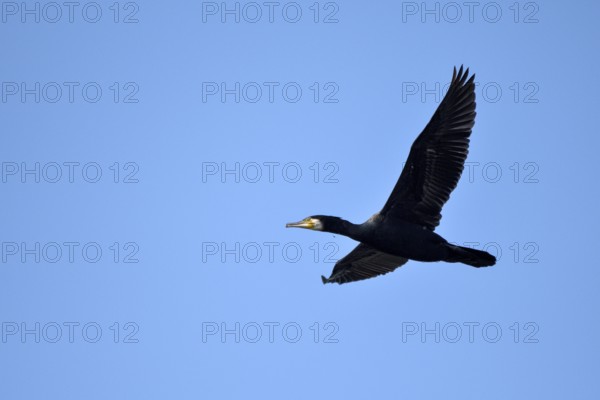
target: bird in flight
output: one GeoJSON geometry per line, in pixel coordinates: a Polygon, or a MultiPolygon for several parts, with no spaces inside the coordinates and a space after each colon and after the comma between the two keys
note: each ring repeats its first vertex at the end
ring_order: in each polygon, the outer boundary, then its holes
{"type": "Polygon", "coordinates": [[[441,210],[459,181],[468,152],[469,141],[476,114],[474,74],[469,78],[469,70],[461,66],[457,74],[455,67],[449,89],[430,121],[414,142],[403,170],[388,200],[380,211],[362,224],[354,224],[337,217],[318,215],[308,217],[299,222],[286,224],[286,227],[295,227],[340,234],[361,242],[356,248],[336,263],[329,279],[322,276],[323,283],[345,283],[367,279],[390,272],[403,265],[409,260],[427,262],[442,261],[454,263],[459,262],[475,267],[484,267],[494,265],[497,259],[487,252],[451,244],[433,231],[441,220],[441,210]]]}

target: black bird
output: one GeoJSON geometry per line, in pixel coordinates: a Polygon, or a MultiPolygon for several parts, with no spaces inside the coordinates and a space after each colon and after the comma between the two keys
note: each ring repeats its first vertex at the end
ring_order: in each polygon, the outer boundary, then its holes
{"type": "Polygon", "coordinates": [[[346,283],[370,278],[390,272],[406,263],[409,259],[426,262],[441,261],[462,263],[475,267],[494,266],[496,258],[487,252],[451,244],[433,231],[441,220],[441,210],[460,178],[468,152],[469,141],[476,114],[474,74],[468,80],[469,70],[461,67],[458,72],[454,69],[451,86],[428,124],[412,145],[406,164],[390,196],[381,211],[362,224],[357,225],[337,217],[318,215],[309,217],[297,223],[289,223],[285,227],[296,227],[341,234],[361,242],[354,250],[337,262],[329,279],[322,276],[323,283],[346,283]]]}

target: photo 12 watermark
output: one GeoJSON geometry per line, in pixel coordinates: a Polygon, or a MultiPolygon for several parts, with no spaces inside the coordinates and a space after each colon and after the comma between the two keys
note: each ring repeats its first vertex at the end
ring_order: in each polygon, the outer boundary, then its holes
{"type": "Polygon", "coordinates": [[[59,184],[66,183],[70,184],[85,183],[93,184],[103,182],[130,184],[136,184],[140,182],[139,174],[140,168],[139,163],[130,161],[119,162],[76,161],[1,161],[0,166],[0,182],[4,184],[16,183],[25,184],[59,184]]]}
{"type": "Polygon", "coordinates": [[[203,264],[212,263],[228,264],[233,263],[238,264],[242,263],[247,264],[266,263],[270,264],[281,263],[295,264],[299,262],[330,263],[336,263],[339,252],[339,245],[335,242],[324,242],[326,243],[315,242],[308,244],[302,244],[295,242],[279,242],[275,241],[267,242],[219,242],[209,241],[201,243],[201,255],[203,264]]]}
{"type": "Polygon", "coordinates": [[[202,23],[207,24],[213,23],[228,24],[274,24],[278,23],[291,24],[306,22],[313,24],[336,24],[340,22],[339,15],[340,7],[338,2],[280,2],[276,1],[256,2],[252,1],[246,2],[211,2],[202,2],[202,23]]]}
{"type": "Polygon", "coordinates": [[[461,322],[451,321],[447,322],[402,322],[401,329],[401,339],[402,343],[467,343],[490,343],[490,344],[502,342],[526,344],[535,344],[540,342],[538,336],[540,329],[539,325],[535,322],[513,322],[504,324],[492,321],[480,322],[475,321],[461,322]]]}
{"type": "Polygon", "coordinates": [[[301,103],[336,104],[340,102],[339,96],[340,86],[334,81],[304,83],[293,81],[263,81],[259,82],[253,81],[246,82],[234,81],[226,82],[204,81],[201,89],[202,103],[233,103],[288,104],[301,103]]]}
{"type": "Polygon", "coordinates": [[[423,2],[409,1],[401,3],[401,23],[445,23],[449,24],[466,23],[478,23],[495,24],[504,22],[518,24],[536,24],[540,22],[539,16],[540,6],[538,2],[491,2],[467,1],[423,2]]]}
{"type": "Polygon", "coordinates": [[[217,182],[224,183],[248,183],[252,184],[261,183],[290,183],[309,182],[316,183],[335,184],[339,183],[339,175],[340,167],[338,163],[330,161],[318,162],[273,161],[226,162],[206,161],[201,163],[201,177],[202,183],[217,182]]]}
{"type": "Polygon", "coordinates": [[[338,324],[334,322],[319,322],[301,323],[292,321],[280,322],[269,321],[261,322],[249,321],[251,322],[219,322],[212,321],[208,322],[202,322],[202,343],[252,343],[266,343],[270,344],[277,343],[284,343],[293,344],[302,342],[320,344],[336,344],[340,342],[338,335],[340,329],[338,324]]]}
{"type": "Polygon", "coordinates": [[[32,321],[23,322],[3,321],[1,325],[0,341],[2,345],[8,344],[57,343],[88,343],[92,344],[102,342],[121,344],[135,344],[139,343],[138,335],[141,327],[135,322],[118,322],[102,323],[91,321],[68,321],[62,322],[50,321],[46,322],[32,321]]]}
{"type": "MultiPolygon", "coordinates": [[[[461,181],[472,184],[481,182],[494,184],[501,183],[528,184],[536,184],[540,183],[540,164],[535,161],[486,161],[465,161],[461,181]]],[[[405,160],[402,164],[403,169],[406,164],[405,160]]]]}
{"type": "Polygon", "coordinates": [[[47,264],[95,264],[103,261],[115,263],[136,264],[140,262],[139,258],[140,248],[139,244],[134,241],[101,243],[93,241],[84,242],[74,241],[48,241],[44,242],[2,241],[0,245],[0,259],[2,264],[26,264],[33,263],[38,264],[42,263],[47,264]]]}
{"type": "Polygon", "coordinates": [[[124,2],[88,2],[66,1],[61,2],[49,1],[2,1],[0,7],[0,20],[2,24],[76,24],[80,23],[91,24],[106,22],[129,24],[138,24],[140,8],[139,3],[130,1],[124,2]]]}
{"type": "Polygon", "coordinates": [[[524,241],[520,242],[516,241],[507,243],[492,241],[483,243],[475,241],[465,241],[460,243],[452,242],[450,243],[452,244],[488,252],[497,258],[497,262],[511,262],[517,264],[536,264],[540,263],[540,245],[535,241],[524,241]]]}
{"type": "Polygon", "coordinates": [[[126,82],[66,81],[59,82],[55,81],[1,81],[0,86],[0,101],[4,104],[72,104],[78,103],[87,104],[105,103],[126,104],[136,104],[140,102],[139,96],[140,88],[138,83],[131,81],[126,82]]]}
{"type": "MultiPolygon", "coordinates": [[[[475,81],[475,93],[478,101],[489,103],[511,102],[517,104],[536,104],[540,103],[539,92],[540,94],[540,85],[534,81],[516,81],[506,84],[492,81],[484,82],[475,81]]],[[[401,83],[402,103],[415,102],[439,104],[447,93],[450,86],[450,82],[425,82],[405,81],[401,83]]]]}

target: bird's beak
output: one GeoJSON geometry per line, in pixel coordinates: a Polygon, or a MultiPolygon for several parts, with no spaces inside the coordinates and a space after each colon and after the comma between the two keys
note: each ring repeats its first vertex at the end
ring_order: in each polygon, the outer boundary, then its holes
{"type": "Polygon", "coordinates": [[[286,224],[286,228],[294,227],[301,228],[310,229],[314,229],[315,223],[310,219],[304,219],[304,220],[294,223],[288,223],[286,224]]]}

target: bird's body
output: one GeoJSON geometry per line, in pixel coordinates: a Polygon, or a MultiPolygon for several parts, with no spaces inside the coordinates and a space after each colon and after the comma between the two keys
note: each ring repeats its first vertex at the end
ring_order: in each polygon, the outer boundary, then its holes
{"type": "Polygon", "coordinates": [[[449,90],[428,124],[413,144],[405,166],[395,187],[381,211],[362,224],[354,224],[337,217],[317,215],[285,226],[298,227],[341,234],[361,242],[354,250],[336,263],[330,278],[322,277],[324,283],[334,282],[343,283],[365,279],[390,272],[410,260],[429,262],[439,261],[459,262],[476,267],[495,265],[495,257],[484,251],[453,245],[433,231],[441,219],[441,209],[458,183],[468,152],[469,139],[474,122],[475,112],[474,75],[468,80],[468,69],[463,73],[462,66],[457,74],[455,69],[449,90]]]}
{"type": "MultiPolygon", "coordinates": [[[[353,239],[389,254],[417,261],[442,261],[447,254],[444,246],[447,242],[441,236],[419,225],[401,220],[392,220],[377,214],[362,224],[356,225],[340,219],[342,229],[332,228],[334,233],[343,234],[353,239]]],[[[323,221],[332,217],[322,216],[316,216],[323,221]]]]}
{"type": "Polygon", "coordinates": [[[394,255],[413,260],[426,262],[441,261],[445,259],[448,252],[445,246],[447,242],[439,235],[419,225],[401,220],[391,221],[382,218],[381,222],[375,223],[368,223],[369,230],[373,232],[372,237],[366,238],[360,241],[382,251],[394,255]]]}

